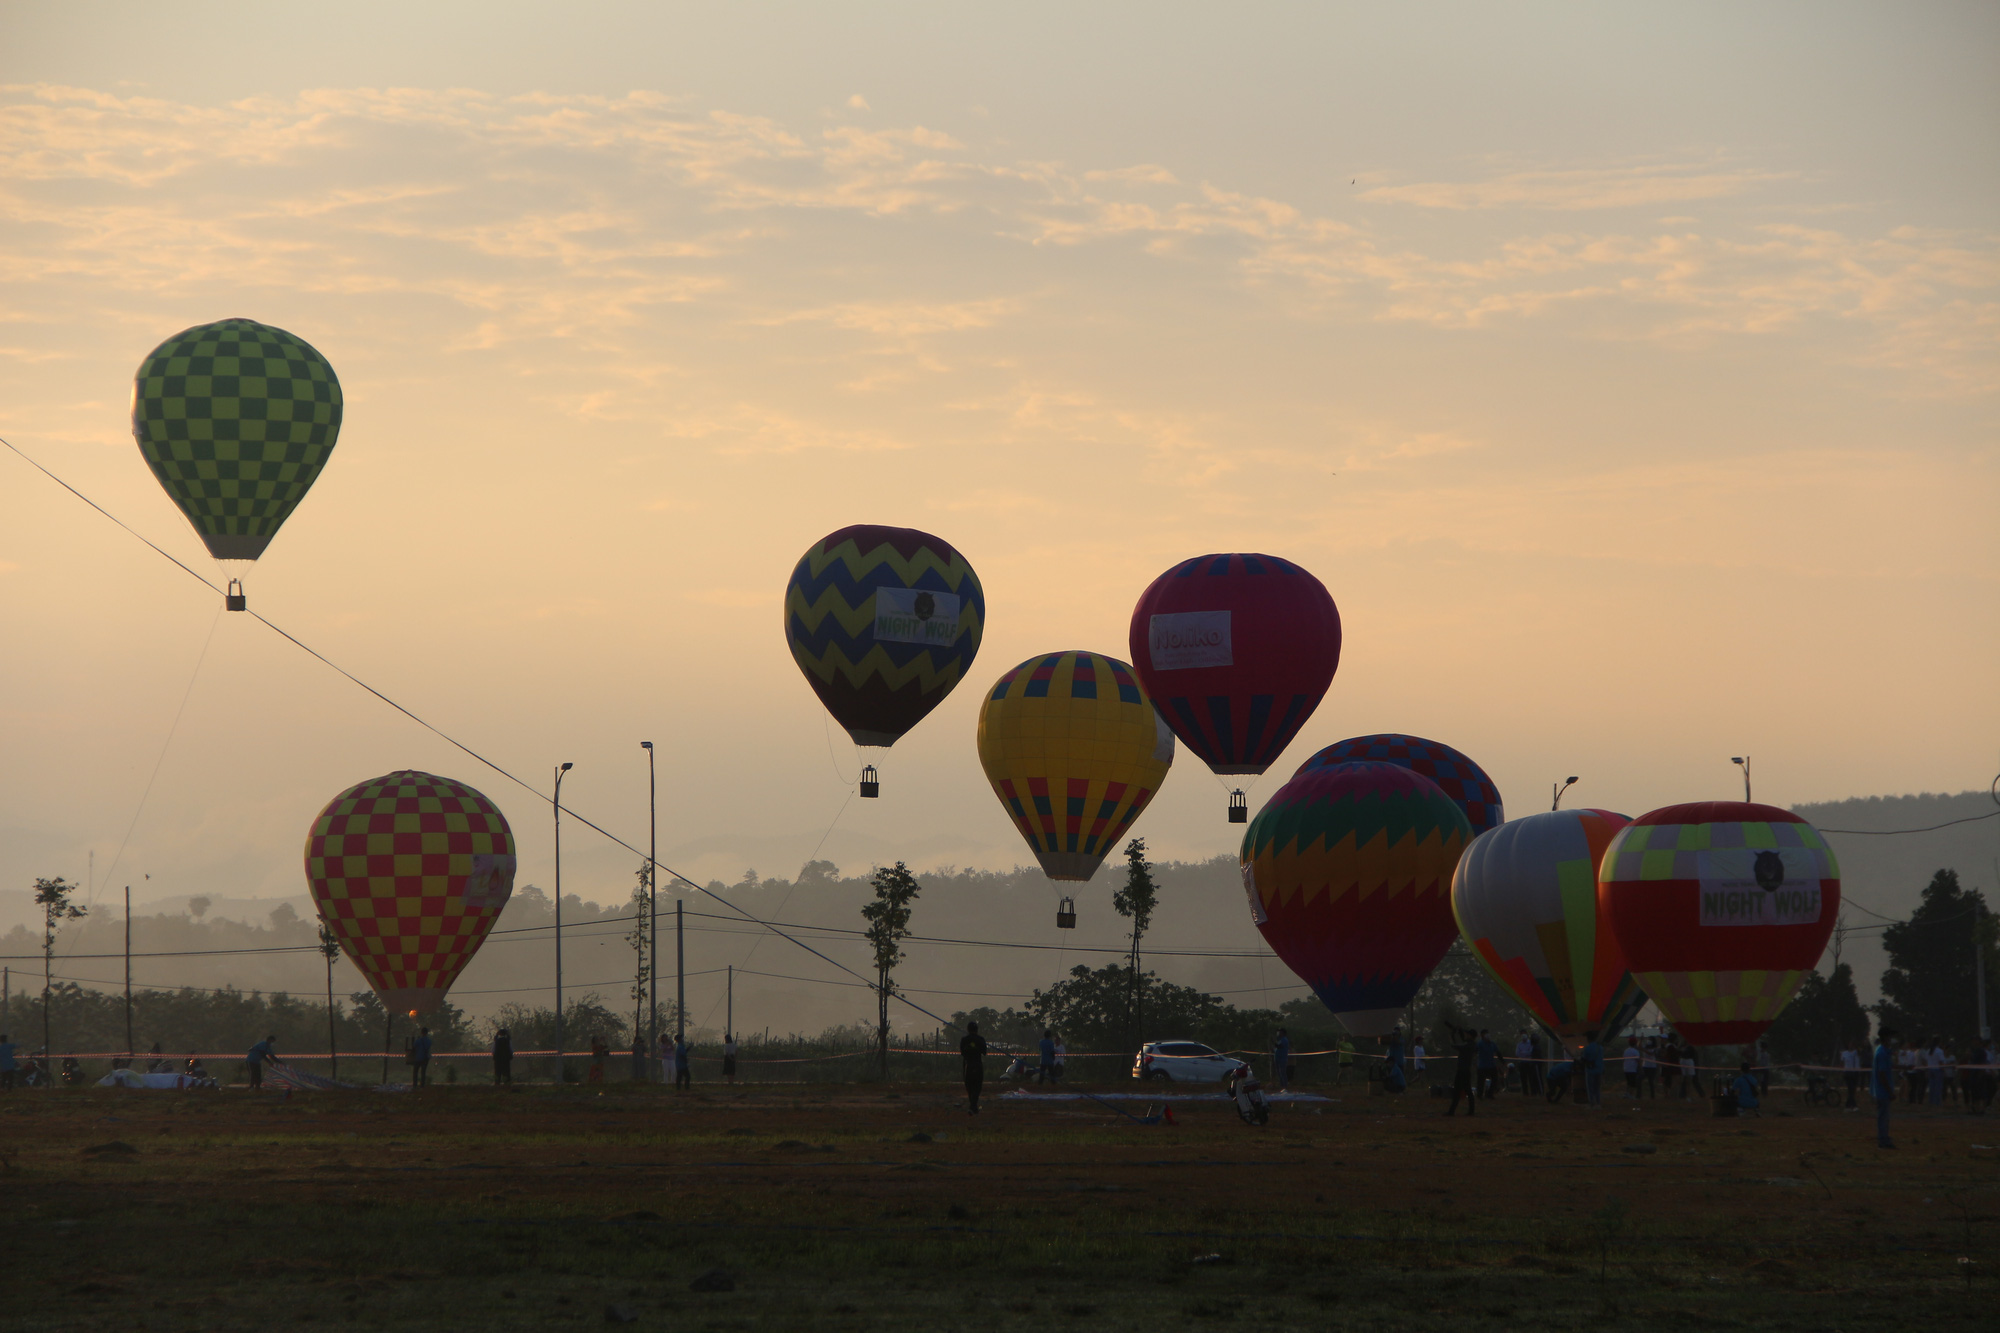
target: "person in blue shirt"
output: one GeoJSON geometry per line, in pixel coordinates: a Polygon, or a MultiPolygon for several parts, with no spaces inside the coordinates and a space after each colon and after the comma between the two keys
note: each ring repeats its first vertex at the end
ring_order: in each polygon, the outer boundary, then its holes
{"type": "Polygon", "coordinates": [[[1880,1032],[1872,1060],[1871,1093],[1876,1105],[1878,1148],[1894,1148],[1889,1129],[1890,1107],[1893,1101],[1896,1076],[1895,1057],[1899,1034],[1894,1028],[1883,1028],[1880,1032]]]}
{"type": "Polygon", "coordinates": [[[246,1060],[250,1089],[255,1090],[261,1089],[262,1083],[263,1066],[267,1062],[275,1064],[279,1062],[274,1049],[275,1035],[267,1035],[263,1040],[253,1045],[246,1054],[246,1060]]]}
{"type": "Polygon", "coordinates": [[[429,1084],[429,1066],[433,1046],[433,1042],[427,1027],[420,1027],[418,1035],[412,1044],[411,1053],[413,1075],[412,1080],[414,1086],[424,1086],[429,1084]]]}
{"type": "Polygon", "coordinates": [[[1056,1080],[1055,1067],[1055,1048],[1054,1035],[1052,1029],[1045,1029],[1039,1042],[1039,1063],[1037,1083],[1052,1083],[1056,1080]]]}
{"type": "Polygon", "coordinates": [[[1404,1038],[1399,1026],[1386,1038],[1387,1050],[1383,1082],[1386,1090],[1400,1094],[1407,1086],[1404,1068],[1404,1038]]]}
{"type": "Polygon", "coordinates": [[[676,1089],[691,1089],[691,1058],[692,1044],[684,1034],[680,1034],[674,1047],[675,1085],[676,1089]]]}
{"type": "Polygon", "coordinates": [[[11,1091],[15,1080],[17,1068],[16,1057],[17,1048],[6,1033],[0,1033],[0,1091],[11,1091]]]}
{"type": "Polygon", "coordinates": [[[1277,1029],[1272,1052],[1272,1081],[1280,1091],[1289,1091],[1289,1085],[1291,1058],[1291,1046],[1286,1028],[1277,1029]]]}
{"type": "Polygon", "coordinates": [[[1578,1063],[1583,1068],[1587,1105],[1592,1108],[1601,1108],[1601,1084],[1604,1061],[1604,1054],[1596,1030],[1586,1032],[1587,1041],[1581,1052],[1578,1063]]]}
{"type": "Polygon", "coordinates": [[[1759,1080],[1753,1073],[1752,1065],[1748,1060],[1740,1063],[1738,1075],[1731,1085],[1731,1089],[1735,1096],[1738,1116],[1747,1113],[1759,1116],[1759,1080]]]}
{"type": "Polygon", "coordinates": [[[1499,1068],[1499,1046],[1492,1040],[1488,1030],[1481,1028],[1475,1048],[1478,1092],[1481,1097],[1490,1100],[1497,1092],[1499,1068]]]}

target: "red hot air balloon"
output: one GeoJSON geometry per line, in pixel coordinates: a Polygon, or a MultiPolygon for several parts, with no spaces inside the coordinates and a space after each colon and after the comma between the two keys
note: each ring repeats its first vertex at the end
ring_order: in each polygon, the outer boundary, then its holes
{"type": "Polygon", "coordinates": [[[1261,774],[1276,760],[1316,709],[1337,670],[1341,646],[1341,623],[1335,603],[1318,579],[1292,562],[1262,554],[1214,554],[1184,561],[1159,576],[1140,597],[1130,622],[1129,643],[1135,671],[1174,734],[1217,774],[1261,774]]]}
{"type": "Polygon", "coordinates": [[[1597,876],[1600,913],[1609,922],[1636,981],[1683,1037],[1697,1044],[1750,1043],[1768,1027],[1822,956],[1839,911],[1840,879],[1835,855],[1817,830],[1789,810],[1748,802],[1722,801],[1674,805],[1641,816],[1616,834],[1604,853],[1597,876]]]}
{"type": "Polygon", "coordinates": [[[450,985],[480,946],[512,893],[517,851],[507,820],[485,796],[463,783],[406,769],[354,785],[333,798],[313,822],[305,849],[306,874],[320,917],[392,1013],[427,1013],[441,1004],[450,985]]]}
{"type": "Polygon", "coordinates": [[[1406,768],[1382,762],[1353,762],[1303,771],[1281,788],[1251,822],[1241,846],[1240,864],[1254,921],[1270,946],[1355,1036],[1387,1035],[1458,933],[1450,898],[1451,877],[1472,834],[1460,807],[1428,779],[1406,768]]]}

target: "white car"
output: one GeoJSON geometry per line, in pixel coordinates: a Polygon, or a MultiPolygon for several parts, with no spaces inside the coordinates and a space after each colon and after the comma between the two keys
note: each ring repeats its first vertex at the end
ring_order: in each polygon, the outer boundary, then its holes
{"type": "Polygon", "coordinates": [[[1243,1061],[1225,1055],[1201,1043],[1183,1040],[1147,1043],[1139,1050],[1133,1069],[1134,1078],[1193,1083],[1220,1082],[1243,1061]]]}

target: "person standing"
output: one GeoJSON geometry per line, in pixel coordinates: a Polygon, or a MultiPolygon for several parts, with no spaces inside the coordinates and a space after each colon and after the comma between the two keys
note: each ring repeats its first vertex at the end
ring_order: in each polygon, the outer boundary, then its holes
{"type": "Polygon", "coordinates": [[[1884,1027],[1878,1035],[1878,1043],[1873,1053],[1871,1071],[1871,1094],[1876,1104],[1878,1148],[1895,1148],[1890,1135],[1890,1107],[1894,1099],[1894,1089],[1896,1074],[1896,1046],[1899,1033],[1894,1029],[1884,1027]]]}
{"type": "Polygon", "coordinates": [[[1055,1046],[1053,1030],[1045,1029],[1038,1043],[1038,1055],[1037,1084],[1053,1083],[1055,1076],[1055,1046]]]}
{"type": "Polygon", "coordinates": [[[726,1084],[733,1085],[736,1081],[738,1046],[733,1034],[726,1032],[723,1047],[722,1073],[726,1084]]]}
{"type": "Polygon", "coordinates": [[[1387,1048],[1383,1082],[1386,1090],[1395,1093],[1402,1093],[1408,1084],[1404,1071],[1404,1040],[1401,1028],[1397,1026],[1386,1040],[1387,1048]]]}
{"type": "Polygon", "coordinates": [[[260,1090],[262,1085],[263,1067],[266,1062],[275,1064],[280,1062],[274,1051],[275,1035],[271,1034],[252,1046],[246,1054],[246,1061],[250,1090],[260,1090]]]}
{"type": "Polygon", "coordinates": [[[1760,1037],[1752,1045],[1753,1076],[1757,1079],[1759,1096],[1768,1096],[1771,1076],[1771,1059],[1768,1048],[1760,1037]]]}
{"type": "Polygon", "coordinates": [[[1642,1045],[1642,1066],[1641,1071],[1642,1087],[1649,1098],[1657,1099],[1659,1092],[1660,1063],[1659,1042],[1657,1038],[1648,1038],[1642,1045]]]}
{"type": "Polygon", "coordinates": [[[1426,1066],[1426,1052],[1419,1035],[1413,1040],[1411,1053],[1412,1057],[1412,1073],[1419,1076],[1424,1074],[1426,1066]]]}
{"type": "Polygon", "coordinates": [[[420,1027],[419,1033],[411,1047],[412,1081],[413,1087],[428,1086],[430,1082],[429,1067],[433,1046],[433,1042],[427,1027],[420,1027]]]}
{"type": "Polygon", "coordinates": [[[1643,1057],[1635,1036],[1628,1035],[1627,1044],[1622,1054],[1622,1071],[1625,1077],[1629,1095],[1636,1099],[1640,1096],[1640,1076],[1643,1057]]]}
{"type": "Polygon", "coordinates": [[[674,1049],[675,1088],[682,1090],[691,1090],[691,1061],[692,1043],[684,1033],[678,1037],[674,1049]]]}
{"type": "Polygon", "coordinates": [[[1055,1071],[1058,1081],[1066,1074],[1066,1043],[1058,1031],[1055,1040],[1055,1071]]]}
{"type": "Polygon", "coordinates": [[[1291,1045],[1287,1030],[1282,1027],[1277,1030],[1272,1049],[1272,1080],[1279,1091],[1287,1093],[1290,1089],[1291,1045]]]}
{"type": "Polygon", "coordinates": [[[1601,1108],[1601,1086],[1605,1057],[1596,1030],[1586,1032],[1586,1042],[1579,1061],[1583,1069],[1587,1105],[1594,1109],[1601,1108]]]}
{"type": "Polygon", "coordinates": [[[1900,1047],[1897,1053],[1897,1062],[1905,1086],[1904,1097],[1913,1104],[1919,1102],[1922,1096],[1921,1041],[1907,1047],[1900,1047]]]}
{"type": "Polygon", "coordinates": [[[968,1022],[966,1035],[961,1040],[960,1048],[963,1081],[968,1100],[968,1114],[978,1114],[980,1097],[984,1079],[984,1061],[988,1045],[980,1034],[977,1022],[968,1022]]]}
{"type": "Polygon", "coordinates": [[[16,1045],[6,1033],[0,1033],[0,1091],[11,1091],[17,1074],[16,1045]]]}
{"type": "Polygon", "coordinates": [[[1753,1071],[1752,1061],[1740,1062],[1739,1072],[1731,1087],[1735,1097],[1738,1116],[1747,1113],[1760,1116],[1759,1083],[1753,1071]]]}
{"type": "Polygon", "coordinates": [[[1534,1058],[1534,1044],[1528,1032],[1524,1030],[1518,1035],[1514,1049],[1515,1065],[1519,1073],[1521,1091],[1524,1096],[1538,1095],[1539,1089],[1537,1077],[1539,1070],[1534,1058]]]}
{"type": "Polygon", "coordinates": [[[511,1065],[513,1054],[511,1034],[508,1028],[502,1027],[496,1030],[492,1046],[493,1081],[496,1086],[504,1085],[511,1086],[511,1065]]]}
{"type": "Polygon", "coordinates": [[[1479,1095],[1490,1100],[1496,1095],[1499,1078],[1499,1047],[1492,1039],[1488,1030],[1479,1029],[1475,1046],[1475,1057],[1479,1095]]]}
{"type": "Polygon", "coordinates": [[[1935,1107],[1943,1106],[1948,1057],[1940,1039],[1933,1036],[1926,1063],[1928,1104],[1935,1107]]]}
{"type": "Polygon", "coordinates": [[[1703,1088],[1700,1080],[1697,1062],[1697,1051],[1693,1045],[1683,1042],[1679,1047],[1682,1090],[1682,1099],[1689,1099],[1691,1089],[1694,1096],[1703,1096],[1703,1088]]]}
{"type": "Polygon", "coordinates": [[[1860,1081],[1860,1054],[1854,1042],[1851,1040],[1844,1045],[1840,1055],[1840,1059],[1846,1095],[1845,1109],[1858,1112],[1857,1094],[1860,1081]]]}
{"type": "Polygon", "coordinates": [[[1473,1077],[1479,1033],[1471,1029],[1448,1028],[1455,1058],[1454,1078],[1450,1104],[1446,1114],[1454,1117],[1461,1097],[1466,1100],[1469,1117],[1476,1114],[1476,1095],[1474,1091],[1473,1077]]]}
{"type": "Polygon", "coordinates": [[[660,1082],[671,1082],[674,1040],[670,1033],[663,1032],[658,1035],[656,1043],[656,1054],[660,1069],[660,1082]]]}

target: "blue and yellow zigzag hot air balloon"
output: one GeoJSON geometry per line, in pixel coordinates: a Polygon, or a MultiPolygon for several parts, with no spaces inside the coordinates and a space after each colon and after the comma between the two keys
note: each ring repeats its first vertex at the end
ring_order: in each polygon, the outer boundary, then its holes
{"type": "Polygon", "coordinates": [[[974,660],[984,627],[985,605],[980,582],[966,559],[945,541],[914,529],[856,524],[836,531],[816,543],[798,562],[787,587],[784,616],[786,638],[796,662],[825,707],[859,745],[889,747],[945,699],[974,660]]]}
{"type": "Polygon", "coordinates": [[[1158,790],[1173,761],[1174,739],[1127,664],[1099,653],[1067,651],[1030,658],[1003,675],[988,693],[978,720],[978,749],[981,763],[996,793],[1051,880],[1087,881],[1158,790]]]}

